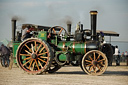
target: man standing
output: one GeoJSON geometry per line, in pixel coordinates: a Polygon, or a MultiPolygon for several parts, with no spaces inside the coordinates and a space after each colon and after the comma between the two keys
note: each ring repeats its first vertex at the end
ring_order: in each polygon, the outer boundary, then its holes
{"type": "Polygon", "coordinates": [[[126,50],[125,53],[125,57],[127,64],[128,67],[128,52],[126,50]]]}
{"type": "Polygon", "coordinates": [[[10,62],[9,58],[10,54],[10,50],[5,46],[4,45],[3,43],[0,47],[0,50],[3,57],[2,58],[3,63],[2,61],[2,63],[5,68],[5,59],[7,61],[7,65],[8,67],[10,62]]]}
{"type": "Polygon", "coordinates": [[[120,57],[119,54],[120,52],[117,45],[115,48],[115,54],[116,66],[120,66],[120,57]]]}

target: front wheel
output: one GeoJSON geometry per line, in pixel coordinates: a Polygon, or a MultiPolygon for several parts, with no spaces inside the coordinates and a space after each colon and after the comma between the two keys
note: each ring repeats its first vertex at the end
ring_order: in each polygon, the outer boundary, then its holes
{"type": "Polygon", "coordinates": [[[90,75],[99,75],[103,74],[106,70],[108,65],[108,61],[106,56],[100,51],[96,50],[93,50],[88,52],[83,56],[82,61],[82,67],[83,71],[90,75]]]}

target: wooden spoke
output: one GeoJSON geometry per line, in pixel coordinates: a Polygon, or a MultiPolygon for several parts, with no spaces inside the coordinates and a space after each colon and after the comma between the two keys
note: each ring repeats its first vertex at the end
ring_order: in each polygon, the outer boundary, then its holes
{"type": "Polygon", "coordinates": [[[63,30],[63,28],[61,28],[60,32],[59,30],[59,36],[60,34],[63,30]]]}
{"type": "Polygon", "coordinates": [[[94,53],[94,60],[96,60],[95,51],[94,53]]]}
{"type": "Polygon", "coordinates": [[[44,47],[38,52],[41,53],[43,51],[45,47],[44,47]]]}
{"type": "Polygon", "coordinates": [[[85,66],[87,66],[87,67],[92,65],[93,64],[89,64],[85,66]]]}
{"type": "Polygon", "coordinates": [[[91,68],[90,67],[89,71],[90,73],[93,67],[92,65],[91,68]]]}
{"type": "Polygon", "coordinates": [[[24,66],[32,60],[31,58],[30,60],[24,63],[23,66],[24,66]]]}
{"type": "Polygon", "coordinates": [[[31,55],[31,53],[26,50],[24,51],[31,55]]]}
{"type": "Polygon", "coordinates": [[[39,57],[44,58],[48,59],[48,57],[41,56],[39,57]]]}
{"type": "Polygon", "coordinates": [[[56,32],[54,28],[53,29],[54,34],[56,34],[56,32]]]}
{"type": "Polygon", "coordinates": [[[34,53],[34,49],[33,44],[31,44],[32,52],[33,53],[34,53]]]}
{"type": "Polygon", "coordinates": [[[41,67],[42,68],[44,67],[42,66],[40,61],[38,59],[39,64],[41,67]]]}
{"type": "Polygon", "coordinates": [[[41,61],[47,63],[47,62],[39,58],[37,58],[41,61]]]}
{"type": "Polygon", "coordinates": [[[32,70],[34,69],[35,63],[34,61],[33,65],[32,70]]]}
{"type": "Polygon", "coordinates": [[[35,45],[35,50],[36,52],[37,44],[36,46],[36,41],[34,41],[35,45]]]}
{"type": "Polygon", "coordinates": [[[33,59],[32,59],[28,68],[29,70],[32,64],[33,60],[33,59]]]}
{"type": "Polygon", "coordinates": [[[92,60],[93,60],[91,57],[91,56],[88,57],[92,60]]]}
{"type": "Polygon", "coordinates": [[[98,64],[97,66],[98,70],[102,71],[101,66],[100,68],[98,64]]]}
{"type": "Polygon", "coordinates": [[[37,53],[42,45],[41,43],[40,45],[36,51],[36,53],[37,53]]]}
{"type": "Polygon", "coordinates": [[[97,67],[93,66],[93,69],[96,74],[96,68],[97,67]]]}
{"type": "Polygon", "coordinates": [[[38,56],[48,53],[49,52],[46,52],[38,54],[38,56]]]}
{"type": "Polygon", "coordinates": [[[20,54],[20,56],[32,56],[29,54],[20,54]]]}
{"type": "Polygon", "coordinates": [[[24,59],[22,60],[24,61],[30,59],[32,57],[28,57],[24,59]]]}
{"type": "Polygon", "coordinates": [[[97,62],[101,62],[106,60],[104,59],[100,60],[97,62]]]}
{"type": "Polygon", "coordinates": [[[96,61],[100,58],[100,54],[99,54],[96,60],[96,61]]]}
{"type": "Polygon", "coordinates": [[[87,62],[92,63],[92,62],[88,60],[84,60],[87,62]]]}
{"type": "Polygon", "coordinates": [[[101,65],[103,67],[105,66],[101,63],[98,65],[101,65]]]}
{"type": "Polygon", "coordinates": [[[27,47],[30,52],[32,52],[32,51],[25,43],[26,48],[27,47]]]}
{"type": "Polygon", "coordinates": [[[36,65],[39,71],[39,67],[37,61],[35,59],[36,65]]]}

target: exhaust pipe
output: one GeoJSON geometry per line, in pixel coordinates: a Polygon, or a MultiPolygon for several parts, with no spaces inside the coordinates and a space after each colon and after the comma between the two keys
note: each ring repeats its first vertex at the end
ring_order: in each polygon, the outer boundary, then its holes
{"type": "Polygon", "coordinates": [[[12,20],[12,41],[15,41],[15,37],[16,27],[16,20],[12,20]]]}
{"type": "Polygon", "coordinates": [[[67,29],[68,35],[71,35],[71,24],[67,24],[67,29]]]}
{"type": "Polygon", "coordinates": [[[95,11],[90,11],[91,19],[91,40],[96,40],[97,33],[96,32],[96,25],[97,13],[99,12],[95,11]]]}

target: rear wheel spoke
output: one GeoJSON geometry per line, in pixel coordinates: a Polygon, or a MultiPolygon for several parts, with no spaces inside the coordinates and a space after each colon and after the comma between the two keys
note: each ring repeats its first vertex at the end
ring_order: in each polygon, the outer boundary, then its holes
{"type": "Polygon", "coordinates": [[[40,61],[38,59],[39,64],[41,67],[42,69],[43,67],[40,61]]]}
{"type": "Polygon", "coordinates": [[[40,56],[40,58],[43,58],[48,59],[48,57],[40,56]]]}
{"type": "Polygon", "coordinates": [[[32,53],[34,53],[34,48],[32,43],[31,45],[32,53]]]}
{"type": "Polygon", "coordinates": [[[39,71],[39,67],[37,61],[35,59],[36,65],[39,71]]]}
{"type": "Polygon", "coordinates": [[[33,59],[31,61],[28,69],[30,69],[31,65],[32,65],[33,59]]]}
{"type": "Polygon", "coordinates": [[[38,54],[38,56],[49,53],[47,52],[42,53],[38,54]]]}
{"type": "Polygon", "coordinates": [[[30,59],[32,57],[26,57],[28,58],[24,58],[23,61],[30,59]]]}
{"type": "Polygon", "coordinates": [[[30,58],[30,60],[24,63],[23,66],[24,66],[32,60],[30,58]]]}
{"type": "Polygon", "coordinates": [[[37,54],[39,50],[42,45],[41,43],[36,52],[36,54],[37,54]]]}
{"type": "Polygon", "coordinates": [[[37,46],[36,41],[34,42],[35,44],[35,52],[37,48],[37,46]]]}
{"type": "Polygon", "coordinates": [[[25,45],[29,50],[31,52],[33,51],[25,44],[25,45]]]}
{"type": "Polygon", "coordinates": [[[34,71],[35,63],[35,61],[32,66],[33,66],[32,69],[32,71],[34,71]]]}
{"type": "Polygon", "coordinates": [[[39,58],[38,58],[39,60],[46,63],[47,62],[43,60],[39,58]]]}
{"type": "Polygon", "coordinates": [[[41,53],[43,51],[45,47],[44,47],[38,52],[41,53]]]}
{"type": "Polygon", "coordinates": [[[31,55],[31,53],[26,50],[25,51],[25,52],[31,55]]]}
{"type": "Polygon", "coordinates": [[[20,54],[20,56],[32,56],[29,54],[20,54]]]}

